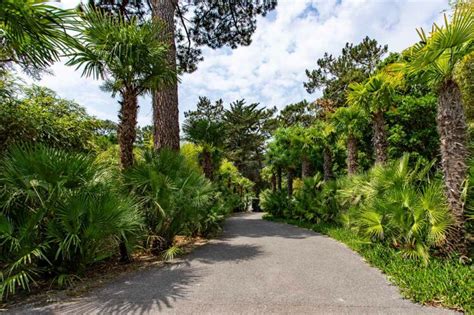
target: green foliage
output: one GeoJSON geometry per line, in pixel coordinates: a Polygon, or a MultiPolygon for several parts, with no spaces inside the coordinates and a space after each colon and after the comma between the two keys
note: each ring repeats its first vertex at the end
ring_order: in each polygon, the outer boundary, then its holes
{"type": "Polygon", "coordinates": [[[53,62],[58,61],[61,55],[69,50],[75,43],[74,39],[65,32],[73,26],[74,11],[70,10],[63,10],[36,0],[3,0],[0,9],[0,42],[2,43],[0,47],[0,69],[12,63],[18,65],[29,74],[36,76],[50,66],[53,62]]]}
{"type": "Polygon", "coordinates": [[[335,128],[335,131],[341,136],[350,137],[348,136],[353,136],[357,139],[363,138],[363,132],[369,124],[369,118],[365,111],[363,111],[360,107],[353,105],[355,106],[342,107],[338,108],[331,116],[331,119],[335,128]]]}
{"type": "Polygon", "coordinates": [[[460,63],[455,74],[455,78],[459,83],[462,93],[464,106],[466,113],[467,118],[471,120],[474,119],[474,83],[472,79],[474,76],[474,52],[473,52],[465,56],[460,63]]]}
{"type": "Polygon", "coordinates": [[[309,127],[313,123],[316,118],[318,113],[318,109],[316,103],[308,103],[305,99],[303,101],[285,106],[280,112],[277,118],[279,123],[280,127],[290,127],[296,125],[302,125],[305,127],[309,127]]]}
{"type": "Polygon", "coordinates": [[[282,217],[286,214],[291,213],[292,209],[292,203],[286,191],[284,190],[273,192],[268,189],[260,192],[260,206],[262,210],[277,217],[282,217]]]}
{"type": "Polygon", "coordinates": [[[79,151],[91,151],[95,146],[97,135],[96,131],[100,126],[100,121],[88,115],[85,109],[72,101],[59,98],[54,92],[48,89],[37,86],[23,88],[24,96],[18,100],[10,99],[0,104],[0,147],[4,149],[11,144],[20,142],[41,143],[54,147],[74,150],[79,151]]]}
{"type": "Polygon", "coordinates": [[[2,280],[0,288],[0,298],[15,293],[18,288],[25,290],[37,279],[44,277],[50,277],[59,284],[63,283],[84,271],[86,267],[113,254],[120,238],[129,239],[141,229],[141,216],[134,201],[116,191],[110,172],[107,168],[93,163],[93,159],[85,155],[67,152],[42,146],[26,147],[13,146],[0,162],[0,241],[2,245],[0,252],[0,263],[2,280]]]}
{"type": "Polygon", "coordinates": [[[447,79],[453,78],[457,67],[461,64],[464,57],[470,54],[474,51],[474,12],[472,4],[456,6],[453,15],[449,21],[445,13],[444,16],[444,25],[433,24],[433,31],[428,35],[421,29],[417,31],[420,37],[420,41],[416,44],[405,51],[405,54],[411,59],[407,67],[408,73],[419,73],[421,70],[421,79],[431,85],[437,87],[447,79]]]}
{"type": "Polygon", "coordinates": [[[256,184],[254,188],[258,191],[262,185],[259,171],[263,163],[264,156],[265,142],[270,136],[270,132],[274,129],[275,121],[273,118],[276,108],[267,109],[259,107],[259,103],[245,104],[245,100],[239,100],[230,104],[230,109],[226,110],[224,114],[225,131],[224,151],[227,159],[233,162],[243,176],[250,179],[256,184]]]}
{"type": "Polygon", "coordinates": [[[125,90],[133,91],[134,95],[140,95],[165,84],[171,84],[176,81],[176,74],[174,69],[168,65],[167,58],[168,47],[164,42],[164,38],[160,38],[163,27],[159,22],[149,22],[139,23],[137,19],[126,20],[122,18],[116,18],[103,12],[92,9],[85,9],[81,16],[81,21],[78,25],[78,39],[80,43],[74,52],[69,55],[70,59],[66,64],[77,68],[83,68],[83,76],[106,79],[103,88],[114,95],[118,92],[124,94],[125,90]]]}
{"type": "Polygon", "coordinates": [[[254,195],[253,189],[254,183],[250,180],[242,175],[234,164],[226,159],[223,159],[218,170],[218,181],[219,189],[222,193],[221,196],[226,208],[232,211],[246,211],[254,195]]]}
{"type": "Polygon", "coordinates": [[[369,77],[366,81],[361,83],[353,82],[348,87],[347,103],[353,106],[358,106],[370,113],[374,113],[378,111],[387,111],[392,106],[393,106],[396,89],[402,86],[403,82],[403,76],[399,73],[390,72],[388,69],[384,69],[369,77]]]}
{"type": "MultiPolygon", "coordinates": [[[[215,49],[226,46],[235,49],[240,45],[247,46],[251,44],[251,37],[256,29],[257,17],[260,15],[264,16],[276,7],[277,1],[269,1],[257,2],[250,4],[238,1],[234,2],[226,2],[190,1],[176,3],[172,6],[163,5],[161,10],[172,10],[167,14],[176,15],[176,25],[174,30],[177,50],[175,58],[181,71],[192,72],[196,70],[198,62],[203,59],[200,47],[205,46],[215,49]]],[[[88,0],[90,4],[94,4],[102,9],[127,18],[138,17],[143,20],[150,16],[152,2],[143,0],[126,1],[116,0],[88,0]]]]}
{"type": "Polygon", "coordinates": [[[427,266],[418,259],[405,258],[396,249],[390,248],[378,243],[368,243],[366,239],[354,232],[339,225],[325,223],[315,224],[304,221],[277,218],[270,216],[265,216],[267,220],[287,223],[314,230],[316,232],[325,234],[344,243],[363,256],[368,263],[380,269],[388,276],[389,280],[398,286],[402,295],[416,302],[428,305],[439,305],[464,311],[469,314],[474,311],[472,301],[472,288],[473,278],[471,266],[461,264],[456,258],[446,259],[432,258],[427,266]]]}
{"type": "Polygon", "coordinates": [[[223,107],[222,100],[216,101],[215,105],[212,105],[209,99],[205,97],[200,97],[195,111],[191,111],[185,112],[186,119],[182,127],[185,135],[185,140],[189,141],[200,146],[201,148],[200,162],[205,173],[209,179],[213,179],[214,175],[214,171],[218,166],[222,157],[222,152],[225,136],[225,127],[223,119],[223,107]]]}
{"type": "Polygon", "coordinates": [[[356,45],[347,43],[341,52],[341,56],[335,57],[325,52],[324,57],[317,60],[318,68],[312,71],[306,70],[308,81],[304,83],[304,86],[309,93],[313,93],[317,89],[323,89],[324,98],[329,99],[334,101],[337,107],[346,105],[346,91],[350,83],[355,82],[362,82],[372,74],[381,58],[388,50],[388,46],[379,46],[376,40],[365,37],[362,42],[356,45]]]}
{"type": "Polygon", "coordinates": [[[171,246],[174,238],[178,234],[191,235],[208,233],[216,227],[216,223],[223,219],[226,210],[219,201],[219,195],[209,181],[199,172],[188,163],[183,155],[171,151],[163,150],[158,153],[151,151],[145,151],[144,160],[138,162],[124,175],[126,187],[139,202],[142,211],[145,218],[145,223],[147,231],[147,247],[155,252],[159,252],[171,246]]]}
{"type": "Polygon", "coordinates": [[[412,169],[409,165],[409,155],[405,154],[399,161],[384,166],[376,165],[366,174],[353,177],[345,180],[339,192],[342,203],[349,209],[342,214],[347,225],[373,241],[382,241],[400,250],[403,256],[422,259],[426,262],[429,258],[431,249],[442,244],[452,220],[448,211],[440,180],[428,175],[432,164],[422,167],[422,160],[418,160],[412,169]]]}
{"type": "Polygon", "coordinates": [[[319,173],[313,177],[303,179],[303,185],[302,189],[298,190],[295,195],[295,202],[293,218],[301,220],[305,220],[311,222],[332,222],[336,220],[339,212],[339,206],[336,199],[336,195],[338,187],[337,182],[333,180],[325,182],[321,180],[323,179],[319,173]]]}
{"type": "Polygon", "coordinates": [[[439,145],[439,137],[436,128],[436,121],[437,99],[435,95],[431,94],[420,96],[410,95],[396,96],[394,102],[398,105],[387,112],[388,137],[389,147],[388,151],[391,158],[400,158],[405,152],[425,158],[427,161],[432,160],[438,157],[439,145]]]}

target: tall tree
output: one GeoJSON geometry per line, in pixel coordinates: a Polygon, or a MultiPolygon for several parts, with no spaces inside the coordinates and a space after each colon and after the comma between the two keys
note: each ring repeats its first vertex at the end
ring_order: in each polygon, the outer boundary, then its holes
{"type": "Polygon", "coordinates": [[[4,68],[11,64],[15,64],[19,66],[27,73],[35,77],[37,77],[63,54],[68,51],[70,47],[75,45],[74,39],[65,32],[72,27],[72,20],[75,15],[73,11],[60,9],[50,5],[39,3],[43,1],[29,0],[2,0],[0,7],[0,68],[4,68]]]}
{"type": "Polygon", "coordinates": [[[186,112],[185,115],[186,119],[183,126],[183,130],[186,140],[201,146],[202,150],[200,160],[204,173],[207,178],[212,180],[214,177],[214,171],[218,163],[218,159],[221,154],[224,138],[225,137],[224,130],[223,114],[224,110],[222,100],[217,100],[214,105],[207,97],[199,97],[199,101],[196,110],[186,112]]]}
{"type": "MultiPolygon", "coordinates": [[[[278,167],[285,169],[287,177],[287,191],[288,197],[292,197],[293,193],[293,181],[297,170],[301,162],[301,148],[302,144],[299,135],[301,128],[300,126],[291,126],[293,127],[279,128],[274,133],[272,142],[269,143],[267,153],[267,161],[278,167]]],[[[279,184],[281,187],[281,178],[279,184]]],[[[282,190],[280,186],[278,190],[282,190]]]]}
{"type": "Polygon", "coordinates": [[[259,107],[259,103],[255,103],[247,105],[244,100],[239,100],[230,104],[230,109],[226,110],[224,114],[225,132],[225,140],[224,144],[226,154],[229,160],[233,162],[242,174],[256,183],[254,187],[257,195],[261,187],[261,180],[259,172],[263,167],[264,151],[266,141],[270,136],[270,132],[274,127],[275,121],[273,118],[276,108],[267,109],[259,107]]]}
{"type": "Polygon", "coordinates": [[[83,67],[83,75],[106,79],[104,89],[111,91],[113,96],[117,93],[121,95],[118,131],[121,165],[123,169],[131,167],[133,163],[133,146],[136,136],[136,129],[138,106],[137,97],[158,87],[176,82],[175,70],[167,65],[167,44],[157,39],[160,29],[160,24],[154,22],[138,23],[138,19],[134,18],[128,21],[122,18],[114,18],[94,9],[86,9],[82,15],[79,39],[81,44],[73,54],[67,64],[79,68],[83,67]]]}
{"type": "Polygon", "coordinates": [[[402,82],[400,77],[389,72],[382,70],[371,77],[363,83],[353,83],[349,85],[348,103],[353,106],[358,106],[364,109],[371,116],[373,127],[373,143],[375,151],[376,162],[383,164],[387,162],[388,156],[387,148],[388,150],[387,130],[384,113],[392,106],[395,93],[395,88],[399,86],[402,82]]]}
{"type": "Polygon", "coordinates": [[[280,112],[277,118],[278,122],[281,127],[289,127],[295,125],[300,124],[308,128],[316,118],[319,110],[319,106],[315,103],[310,103],[305,100],[297,103],[286,105],[280,112]]]}
{"type": "MultiPolygon", "coordinates": [[[[177,67],[179,71],[190,72],[196,70],[198,62],[203,59],[200,47],[206,46],[214,49],[227,46],[233,49],[241,45],[245,46],[251,44],[251,37],[256,29],[256,18],[260,15],[264,16],[268,12],[276,7],[277,1],[275,0],[248,2],[250,1],[214,1],[210,0],[202,1],[154,0],[148,0],[143,6],[151,8],[152,17],[161,19],[165,24],[165,31],[170,35],[169,42],[168,60],[170,64],[177,67]]],[[[155,90],[153,101],[153,116],[155,149],[168,148],[179,149],[178,99],[177,84],[169,87],[155,90]]],[[[118,0],[95,0],[96,4],[106,9],[119,10],[110,6],[111,3],[121,4],[125,2],[118,0]]],[[[143,1],[126,1],[131,5],[143,1]]]]}
{"type": "Polygon", "coordinates": [[[347,107],[341,107],[337,109],[331,118],[335,127],[336,133],[345,138],[347,149],[347,173],[350,175],[356,174],[358,170],[358,142],[363,136],[362,132],[368,124],[369,120],[364,110],[356,106],[349,106],[347,107]]]}
{"type": "Polygon", "coordinates": [[[463,254],[467,254],[467,243],[465,235],[465,216],[462,195],[463,186],[467,175],[467,160],[469,153],[467,147],[468,138],[466,120],[463,105],[463,101],[460,87],[455,77],[455,70],[465,57],[474,52],[474,4],[470,2],[461,2],[456,7],[450,22],[445,14],[444,25],[440,26],[435,24],[432,33],[428,37],[422,29],[418,31],[421,40],[407,52],[411,60],[408,64],[409,73],[422,73],[422,78],[438,91],[438,104],[437,123],[440,140],[441,161],[444,175],[445,191],[450,209],[454,218],[454,224],[447,234],[446,244],[444,248],[447,253],[457,251],[463,254]]]}
{"type": "Polygon", "coordinates": [[[306,70],[308,81],[303,84],[308,93],[312,93],[319,89],[323,89],[323,98],[334,101],[336,107],[344,106],[346,101],[346,91],[350,83],[355,82],[361,82],[368,78],[375,70],[377,65],[380,61],[380,58],[389,50],[387,45],[383,46],[379,45],[376,40],[365,37],[362,42],[356,45],[347,42],[339,57],[335,57],[331,54],[325,53],[323,57],[317,60],[317,68],[313,70],[306,70]]]}
{"type": "Polygon", "coordinates": [[[330,180],[334,178],[333,165],[333,153],[332,148],[334,144],[335,140],[335,127],[329,119],[321,120],[316,121],[312,128],[308,131],[312,140],[313,145],[318,148],[322,151],[323,159],[323,170],[324,180],[330,180]]]}

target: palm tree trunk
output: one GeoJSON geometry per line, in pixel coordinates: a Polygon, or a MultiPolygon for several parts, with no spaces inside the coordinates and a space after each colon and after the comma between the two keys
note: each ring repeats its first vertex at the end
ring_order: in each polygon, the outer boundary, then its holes
{"type": "Polygon", "coordinates": [[[276,181],[277,179],[277,187],[278,191],[281,191],[282,189],[282,169],[279,165],[277,168],[276,181]]]}
{"type": "Polygon", "coordinates": [[[277,189],[276,177],[275,172],[272,172],[271,179],[271,188],[273,193],[275,193],[277,189]]]}
{"type": "Polygon", "coordinates": [[[294,171],[292,168],[288,168],[287,173],[287,189],[288,197],[290,197],[291,198],[293,194],[293,187],[294,171]]]}
{"type": "MultiPolygon", "coordinates": [[[[156,151],[165,148],[175,150],[179,150],[179,120],[178,97],[178,85],[176,83],[153,92],[153,123],[154,147],[156,151]]],[[[177,0],[152,0],[152,13],[154,18],[159,18],[164,22],[165,30],[169,37],[168,63],[174,68],[176,68],[176,56],[175,33],[175,27],[174,18],[177,5],[177,0]]]]}
{"type": "MultiPolygon", "coordinates": [[[[120,148],[120,156],[121,168],[125,170],[131,167],[134,161],[133,152],[133,147],[136,136],[136,130],[138,107],[137,96],[135,92],[131,90],[126,90],[122,96],[121,106],[119,114],[118,136],[118,140],[120,148]]],[[[119,245],[120,257],[120,261],[126,263],[130,262],[130,258],[125,241],[122,237],[119,245]]]]}
{"type": "Polygon", "coordinates": [[[382,111],[379,110],[373,114],[373,131],[374,129],[373,140],[376,157],[376,163],[385,164],[387,161],[387,150],[388,146],[386,129],[384,115],[382,111]]]}
{"type": "Polygon", "coordinates": [[[302,178],[309,177],[312,175],[312,167],[311,162],[309,159],[307,155],[303,155],[302,160],[302,178]]]}
{"type": "Polygon", "coordinates": [[[357,173],[358,165],[358,155],[357,140],[354,136],[354,135],[350,134],[348,138],[347,145],[347,159],[348,175],[352,175],[357,173]]]}
{"type": "Polygon", "coordinates": [[[461,196],[464,182],[467,176],[467,163],[468,153],[467,146],[468,138],[466,122],[462,101],[462,96],[458,85],[452,80],[447,80],[441,87],[439,91],[437,121],[438,132],[440,136],[440,141],[441,161],[444,175],[445,191],[450,211],[451,210],[454,222],[447,234],[446,244],[443,249],[444,253],[458,252],[463,255],[467,255],[467,248],[465,230],[465,223],[464,204],[461,196]]]}
{"type": "Polygon", "coordinates": [[[324,149],[323,156],[323,162],[324,180],[326,181],[331,179],[334,177],[332,169],[333,165],[333,160],[332,153],[329,147],[326,146],[324,149]]]}
{"type": "Polygon", "coordinates": [[[202,155],[202,166],[205,177],[212,181],[213,178],[213,164],[211,152],[206,148],[203,148],[202,155]]]}
{"type": "Polygon", "coordinates": [[[120,160],[122,169],[127,169],[131,167],[134,161],[133,152],[133,147],[136,137],[136,130],[138,106],[137,97],[136,93],[131,90],[126,90],[122,95],[121,107],[119,113],[118,138],[120,149],[120,160]]]}

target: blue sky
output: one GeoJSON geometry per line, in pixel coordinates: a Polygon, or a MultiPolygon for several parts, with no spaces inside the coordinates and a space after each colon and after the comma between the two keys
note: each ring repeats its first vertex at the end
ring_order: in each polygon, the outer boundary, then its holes
{"type": "MultiPolygon", "coordinates": [[[[227,106],[231,101],[244,98],[249,102],[258,102],[264,106],[276,106],[280,108],[303,99],[315,100],[321,93],[307,94],[302,84],[306,80],[305,69],[314,69],[317,60],[326,52],[338,54],[346,42],[358,43],[367,35],[378,40],[382,44],[388,44],[390,51],[400,51],[417,41],[416,27],[430,29],[432,22],[441,20],[443,11],[449,8],[448,0],[288,0],[280,0],[277,9],[265,17],[259,18],[256,31],[251,45],[233,50],[226,48],[215,50],[203,48],[204,61],[199,64],[196,73],[182,75],[179,87],[179,100],[180,118],[182,122],[184,112],[194,108],[199,96],[206,96],[213,100],[222,98],[227,106]]],[[[53,75],[44,76],[41,81],[36,83],[53,89],[62,97],[74,100],[87,108],[89,113],[101,118],[117,120],[118,105],[116,100],[100,90],[101,82],[83,78],[72,68],[57,63],[52,67],[53,75]]],[[[150,97],[145,97],[140,100],[139,125],[150,124],[152,115],[150,97]]],[[[63,6],[70,7],[76,5],[79,0],[62,0],[63,6]]]]}

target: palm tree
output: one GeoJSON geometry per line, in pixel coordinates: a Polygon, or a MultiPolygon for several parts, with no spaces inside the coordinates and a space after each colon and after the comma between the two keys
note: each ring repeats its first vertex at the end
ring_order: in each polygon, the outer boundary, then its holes
{"type": "Polygon", "coordinates": [[[65,32],[71,28],[73,19],[75,13],[70,10],[63,10],[50,5],[44,4],[37,0],[3,0],[0,6],[0,69],[10,64],[14,64],[18,65],[29,74],[36,76],[43,70],[50,66],[54,62],[59,60],[60,55],[66,52],[70,46],[74,45],[74,39],[65,32]]]}
{"type": "Polygon", "coordinates": [[[336,132],[345,136],[347,147],[347,171],[349,175],[356,174],[358,169],[358,141],[363,136],[362,131],[364,127],[368,125],[368,118],[365,112],[359,106],[350,106],[346,107],[341,107],[337,109],[331,118],[335,126],[336,132]]]}
{"type": "Polygon", "coordinates": [[[460,88],[455,78],[455,70],[464,57],[474,52],[474,4],[461,4],[456,7],[450,22],[445,14],[444,25],[439,26],[434,23],[432,33],[428,37],[423,30],[417,30],[421,41],[409,49],[408,54],[411,60],[407,66],[408,73],[419,73],[423,79],[438,90],[438,105],[437,124],[440,141],[441,160],[444,176],[445,191],[449,206],[455,221],[447,236],[447,241],[444,250],[448,253],[456,251],[466,255],[467,249],[464,224],[465,224],[464,204],[462,200],[462,188],[467,176],[467,159],[469,154],[467,147],[468,138],[466,121],[460,88]]]}
{"type": "Polygon", "coordinates": [[[373,142],[376,158],[376,163],[385,164],[388,158],[387,153],[388,144],[386,126],[384,114],[392,104],[395,90],[401,83],[400,77],[392,74],[387,71],[381,71],[362,83],[353,83],[349,85],[348,101],[349,105],[361,106],[371,116],[373,124],[373,142]]]}
{"type": "Polygon", "coordinates": [[[185,139],[202,147],[201,162],[204,174],[208,179],[212,180],[214,176],[214,160],[217,154],[219,156],[219,149],[222,147],[224,138],[224,125],[222,121],[213,121],[206,119],[193,119],[191,118],[186,120],[183,126],[183,131],[185,134],[185,139]]]}
{"type": "Polygon", "coordinates": [[[82,16],[82,24],[80,28],[79,40],[81,44],[71,57],[67,64],[78,68],[83,67],[83,76],[91,76],[105,79],[104,89],[112,92],[113,97],[118,93],[121,95],[118,131],[121,165],[123,169],[133,166],[133,146],[136,136],[136,129],[138,106],[137,98],[155,88],[176,82],[176,76],[174,68],[167,63],[167,45],[159,39],[162,32],[161,24],[156,21],[139,23],[135,17],[128,21],[121,17],[113,17],[102,12],[87,8],[82,16]]]}
{"type": "Polygon", "coordinates": [[[333,167],[333,153],[331,147],[334,141],[335,133],[335,127],[330,121],[326,120],[317,120],[309,131],[310,135],[315,146],[319,147],[322,151],[323,155],[323,168],[324,180],[327,181],[334,178],[333,167]]]}

